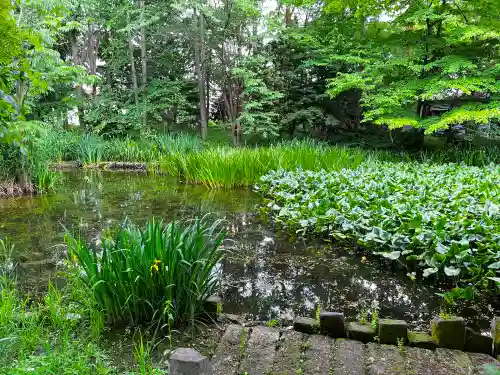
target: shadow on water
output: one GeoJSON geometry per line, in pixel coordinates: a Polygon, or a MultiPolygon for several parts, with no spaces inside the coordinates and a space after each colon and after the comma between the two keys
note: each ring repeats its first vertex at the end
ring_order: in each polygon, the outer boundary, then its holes
{"type": "MultiPolygon", "coordinates": [[[[187,186],[165,177],[128,173],[88,171],[73,171],[65,174],[64,188],[57,194],[41,197],[0,200],[0,237],[8,236],[17,247],[16,259],[19,263],[20,281],[23,288],[34,291],[46,288],[47,280],[55,268],[55,264],[64,257],[63,226],[74,232],[79,232],[89,240],[96,240],[104,228],[112,227],[127,218],[141,225],[151,216],[182,219],[210,213],[226,220],[229,235],[235,241],[227,246],[231,253],[220,265],[224,312],[242,314],[255,319],[289,319],[298,314],[310,315],[318,303],[323,309],[344,311],[348,318],[354,319],[361,309],[379,305],[381,316],[404,319],[414,327],[427,328],[429,319],[439,312],[441,300],[433,287],[412,282],[403,270],[392,270],[371,259],[363,261],[360,256],[347,249],[338,249],[327,243],[301,240],[292,241],[278,234],[254,215],[260,197],[247,189],[210,191],[201,186],[187,186]]],[[[484,302],[475,309],[461,312],[483,328],[487,328],[487,319],[493,315],[493,308],[484,302]]]]}

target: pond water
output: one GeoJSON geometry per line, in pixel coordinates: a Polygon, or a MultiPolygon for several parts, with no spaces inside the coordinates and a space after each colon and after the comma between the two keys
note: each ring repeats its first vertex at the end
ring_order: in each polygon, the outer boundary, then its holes
{"type": "MultiPolygon", "coordinates": [[[[430,317],[439,313],[441,298],[436,295],[437,290],[430,286],[412,282],[403,270],[397,270],[381,264],[375,259],[365,259],[351,251],[320,241],[291,240],[280,234],[254,214],[261,197],[249,189],[219,190],[212,191],[200,186],[185,185],[174,179],[152,175],[118,172],[75,171],[64,174],[64,184],[59,193],[49,196],[0,200],[0,238],[7,236],[16,245],[15,258],[19,265],[19,281],[22,288],[33,291],[44,290],[57,262],[64,257],[64,228],[81,233],[91,241],[106,227],[112,227],[127,218],[141,225],[151,216],[182,219],[210,213],[225,220],[230,237],[235,241],[228,246],[232,253],[221,264],[222,281],[221,292],[224,302],[224,312],[242,314],[258,320],[277,319],[290,319],[299,314],[311,315],[318,302],[323,309],[342,311],[352,320],[365,308],[378,304],[381,316],[407,320],[415,328],[427,328],[430,317]]],[[[488,326],[488,321],[499,308],[485,301],[459,312],[484,329],[488,326]]]]}

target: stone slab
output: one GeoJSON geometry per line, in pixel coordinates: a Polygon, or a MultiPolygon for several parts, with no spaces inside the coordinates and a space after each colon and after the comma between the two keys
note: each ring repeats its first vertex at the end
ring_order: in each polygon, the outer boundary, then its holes
{"type": "Polygon", "coordinates": [[[341,339],[337,339],[333,345],[332,358],[328,375],[364,375],[364,346],[361,342],[357,341],[341,339]]]}
{"type": "Polygon", "coordinates": [[[443,348],[438,348],[435,350],[438,361],[444,365],[448,366],[448,374],[459,375],[474,375],[474,367],[470,358],[466,353],[461,351],[443,348]]]}
{"type": "Polygon", "coordinates": [[[401,375],[406,374],[406,364],[404,359],[396,346],[390,345],[382,345],[371,343],[366,344],[366,368],[365,375],[401,375]]]}
{"type": "Polygon", "coordinates": [[[306,338],[306,335],[302,333],[294,331],[286,331],[281,334],[272,368],[271,374],[296,374],[298,369],[301,367],[302,353],[304,346],[304,342],[306,338]]]}
{"type": "Polygon", "coordinates": [[[238,372],[239,366],[240,364],[241,352],[244,348],[245,342],[245,335],[242,336],[242,331],[243,327],[232,323],[226,330],[219,344],[213,359],[213,371],[214,375],[232,375],[238,372]],[[243,344],[243,348],[241,348],[241,344],[243,344]],[[243,337],[243,343],[241,342],[243,337]]]}
{"type": "Polygon", "coordinates": [[[279,330],[275,328],[261,326],[257,326],[252,328],[250,335],[240,368],[240,373],[247,373],[247,375],[266,375],[271,371],[276,353],[276,348],[280,335],[279,330]]]}
{"type": "Polygon", "coordinates": [[[332,339],[326,336],[316,335],[312,335],[307,338],[305,345],[305,359],[302,365],[302,375],[321,375],[323,374],[330,375],[331,357],[331,352],[333,343],[332,339]]]}
{"type": "Polygon", "coordinates": [[[486,354],[480,353],[467,353],[470,359],[474,369],[474,375],[481,375],[485,374],[484,370],[484,366],[489,366],[496,367],[500,372],[500,362],[496,360],[491,356],[486,354]]]}

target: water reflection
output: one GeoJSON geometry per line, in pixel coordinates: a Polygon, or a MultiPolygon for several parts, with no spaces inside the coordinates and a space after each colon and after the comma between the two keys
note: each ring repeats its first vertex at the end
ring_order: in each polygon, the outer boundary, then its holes
{"type": "MultiPolygon", "coordinates": [[[[354,318],[362,309],[378,304],[382,316],[405,319],[414,326],[426,327],[431,316],[439,312],[439,298],[435,294],[436,290],[411,282],[404,271],[383,269],[376,261],[361,262],[359,255],[316,241],[292,241],[276,233],[253,214],[260,197],[248,190],[210,191],[200,186],[185,186],[165,177],[117,173],[93,173],[67,173],[63,192],[49,197],[27,198],[0,201],[0,236],[8,235],[16,245],[22,281],[31,287],[41,280],[45,283],[58,260],[62,257],[63,227],[79,232],[87,238],[96,240],[103,229],[117,224],[127,217],[140,225],[153,215],[169,220],[173,218],[190,218],[197,215],[211,213],[226,220],[228,233],[233,241],[225,244],[230,253],[220,266],[225,312],[244,313],[256,319],[283,318],[289,319],[298,314],[310,315],[318,303],[325,309],[344,311],[349,318],[354,318]]],[[[473,309],[471,315],[484,327],[487,323],[487,315],[492,315],[493,306],[478,312],[473,309]]]]}

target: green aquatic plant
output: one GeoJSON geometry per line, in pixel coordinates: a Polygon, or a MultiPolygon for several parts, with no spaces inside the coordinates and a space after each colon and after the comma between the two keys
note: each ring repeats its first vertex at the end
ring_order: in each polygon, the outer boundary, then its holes
{"type": "Polygon", "coordinates": [[[128,222],[119,227],[111,237],[103,239],[98,247],[94,247],[84,241],[69,234],[66,236],[68,245],[68,254],[82,280],[91,290],[96,303],[111,323],[124,321],[134,323],[149,322],[154,319],[165,320],[165,312],[172,312],[175,323],[186,321],[193,322],[202,311],[203,301],[214,292],[218,282],[216,267],[223,255],[221,246],[226,234],[220,227],[221,221],[209,223],[206,217],[189,222],[171,222],[164,224],[162,220],[151,219],[142,230],[128,222]],[[165,309],[166,301],[170,301],[174,308],[165,309]]]}
{"type": "MultiPolygon", "coordinates": [[[[420,277],[448,279],[455,284],[469,283],[477,290],[499,290],[500,244],[497,239],[500,229],[500,168],[493,165],[481,168],[450,164],[441,165],[410,163],[389,163],[369,162],[354,168],[328,172],[324,170],[314,172],[300,169],[293,171],[280,170],[271,172],[262,177],[256,189],[262,192],[265,200],[261,209],[278,225],[291,233],[306,236],[318,235],[343,241],[350,240],[376,255],[405,265],[410,264],[417,267],[420,277]]],[[[460,298],[472,297],[471,288],[465,288],[460,298]]]]}

